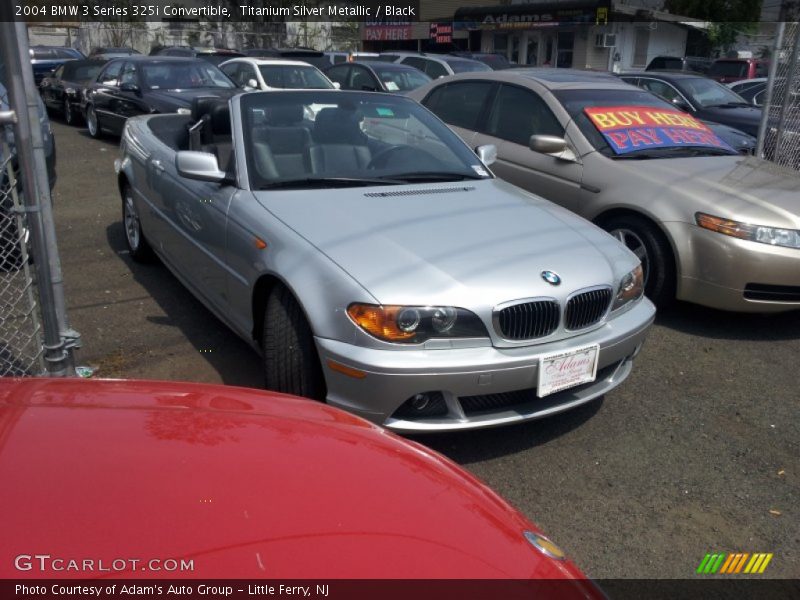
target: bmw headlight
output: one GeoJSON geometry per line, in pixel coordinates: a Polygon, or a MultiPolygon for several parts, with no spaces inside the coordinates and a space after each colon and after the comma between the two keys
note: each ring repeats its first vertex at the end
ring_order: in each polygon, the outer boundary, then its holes
{"type": "Polygon", "coordinates": [[[474,313],[461,308],[442,306],[388,306],[354,303],[349,306],[347,312],[350,318],[362,329],[373,336],[383,341],[404,343],[420,343],[432,338],[489,337],[484,324],[474,313]]]}
{"type": "Polygon", "coordinates": [[[619,285],[615,299],[612,307],[612,311],[618,310],[629,303],[641,297],[644,291],[644,281],[642,264],[640,264],[632,271],[623,277],[619,285]]]}
{"type": "Polygon", "coordinates": [[[800,248],[800,231],[792,229],[754,225],[739,222],[698,212],[695,216],[697,224],[701,227],[725,235],[751,241],[777,246],[793,248],[800,248]]]}

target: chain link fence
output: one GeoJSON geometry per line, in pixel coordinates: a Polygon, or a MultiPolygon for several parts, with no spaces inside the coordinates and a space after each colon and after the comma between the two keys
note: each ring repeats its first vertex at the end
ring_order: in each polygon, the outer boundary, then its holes
{"type": "Polygon", "coordinates": [[[69,328],[50,194],[55,174],[55,146],[45,108],[36,88],[30,63],[27,33],[24,23],[14,23],[8,3],[0,3],[0,376],[45,375],[66,376],[75,374],[73,350],[80,344],[80,335],[69,328]]]}
{"type": "Polygon", "coordinates": [[[761,155],[766,159],[787,167],[800,170],[800,22],[782,24],[776,39],[766,96],[762,126],[761,155]]]}
{"type": "MultiPolygon", "coordinates": [[[[38,375],[44,373],[42,329],[40,325],[41,318],[34,287],[35,283],[33,268],[30,264],[27,246],[28,230],[16,170],[16,158],[12,151],[13,135],[10,124],[0,125],[0,376],[19,375],[38,375]]],[[[0,110],[9,105],[4,89],[0,86],[0,110]]]]}
{"type": "Polygon", "coordinates": [[[69,26],[40,24],[29,26],[30,44],[37,44],[74,47],[87,54],[97,47],[131,47],[146,55],[154,48],[175,45],[210,46],[237,49],[304,46],[324,51],[330,50],[353,51],[360,47],[360,33],[357,23],[315,22],[290,22],[188,23],[181,22],[163,23],[149,23],[87,22],[69,26]]]}

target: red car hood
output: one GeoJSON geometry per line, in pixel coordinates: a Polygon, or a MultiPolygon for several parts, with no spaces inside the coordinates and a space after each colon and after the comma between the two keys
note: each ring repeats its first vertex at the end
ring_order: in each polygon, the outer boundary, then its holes
{"type": "Polygon", "coordinates": [[[309,401],[241,388],[170,382],[14,379],[0,381],[0,509],[5,519],[0,542],[0,578],[65,577],[326,578],[547,578],[584,577],[571,562],[554,560],[537,551],[522,535],[535,527],[479,481],[443,457],[344,412],[309,401]],[[89,571],[69,570],[67,561],[41,569],[39,563],[16,557],[37,555],[95,561],[89,571]],[[192,558],[192,572],[143,571],[148,560],[192,558]],[[141,559],[135,570],[104,572],[97,569],[119,559],[141,559]]]}

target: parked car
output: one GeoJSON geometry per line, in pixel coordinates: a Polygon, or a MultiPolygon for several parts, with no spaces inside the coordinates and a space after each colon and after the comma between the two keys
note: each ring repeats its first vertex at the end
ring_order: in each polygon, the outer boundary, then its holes
{"type": "Polygon", "coordinates": [[[305,62],[269,59],[237,58],[220,64],[220,69],[235,83],[240,87],[250,89],[268,90],[275,89],[334,89],[334,85],[319,69],[305,62]]]}
{"type": "Polygon", "coordinates": [[[738,155],[699,121],[650,93],[618,81],[576,74],[573,80],[566,69],[517,69],[492,73],[464,74],[422,87],[410,94],[449,124],[472,147],[495,143],[499,157],[493,168],[499,177],[559,204],[600,225],[626,244],[643,262],[646,294],[658,303],[667,304],[673,297],[725,310],[759,312],[776,312],[800,308],[800,207],[797,202],[800,174],[756,158],[738,155]]]}
{"type": "Polygon", "coordinates": [[[173,46],[159,48],[152,52],[150,56],[197,58],[202,59],[214,65],[218,65],[232,58],[244,56],[244,54],[233,50],[222,48],[194,47],[190,46],[173,46]]]}
{"type": "Polygon", "coordinates": [[[687,73],[649,71],[637,73],[626,73],[619,76],[622,80],[648,90],[670,102],[675,106],[703,120],[724,124],[756,137],[761,119],[761,110],[755,107],[724,85],[705,77],[687,73]]]}
{"type": "MultiPolygon", "coordinates": [[[[196,103],[193,114],[143,117],[128,120],[117,165],[127,243],[133,259],[145,260],[155,253],[200,300],[249,343],[263,351],[267,388],[327,401],[397,431],[443,431],[503,425],[554,414],[600,396],[620,384],[630,372],[655,314],[652,304],[643,298],[639,259],[600,229],[548,202],[495,179],[475,154],[420,104],[400,95],[328,90],[249,92],[212,106],[196,103]],[[311,121],[308,116],[314,106],[324,106],[311,121]],[[201,135],[186,139],[187,126],[201,135]]],[[[479,150],[488,162],[492,148],[479,150]]]]}
{"type": "Polygon", "coordinates": [[[546,580],[567,598],[598,599],[606,597],[536,526],[475,477],[441,455],[337,409],[289,396],[229,386],[176,382],[18,378],[0,379],[0,474],[4,482],[3,505],[8,512],[0,547],[0,577],[7,579],[89,579],[108,574],[126,578],[153,577],[168,570],[171,578],[304,580],[461,578],[546,580]]]}
{"type": "Polygon", "coordinates": [[[331,65],[361,60],[371,61],[375,60],[379,60],[380,54],[376,52],[363,52],[327,51],[323,53],[327,58],[331,65]]]}
{"type": "Polygon", "coordinates": [[[43,78],[52,74],[55,69],[66,61],[81,59],[87,58],[81,52],[75,49],[67,47],[61,47],[34,45],[29,48],[35,83],[38,86],[43,78]]]}
{"type": "Polygon", "coordinates": [[[43,79],[40,86],[40,92],[43,100],[48,109],[60,112],[66,123],[72,125],[82,118],[85,111],[85,105],[86,91],[108,60],[96,59],[80,60],[70,61],[58,67],[52,75],[43,79]]]}
{"type": "Polygon", "coordinates": [[[364,60],[331,66],[325,70],[325,74],[333,81],[339,84],[341,89],[363,91],[376,91],[392,93],[406,93],[431,81],[430,77],[413,67],[400,64],[377,61],[368,61],[364,60]]]}
{"type": "Polygon", "coordinates": [[[657,56],[652,59],[645,69],[647,71],[659,70],[682,71],[686,71],[707,74],[713,61],[711,59],[700,57],[693,57],[657,56]]]}
{"type": "Polygon", "coordinates": [[[299,48],[256,48],[243,51],[247,56],[257,58],[266,58],[296,60],[302,61],[312,65],[322,70],[330,64],[330,59],[323,52],[308,48],[297,47],[299,48]]]}
{"type": "MultiPolygon", "coordinates": [[[[14,174],[18,173],[18,162],[16,145],[13,132],[10,127],[0,126],[0,273],[15,271],[23,266],[23,258],[20,242],[28,243],[28,229],[25,223],[25,215],[21,216],[23,220],[21,231],[17,219],[17,214],[14,209],[13,198],[9,192],[11,181],[8,171],[9,167],[14,174]]],[[[42,98],[37,96],[39,124],[40,124],[49,183],[51,191],[56,183],[56,149],[50,122],[42,98]]],[[[0,60],[0,111],[7,111],[10,107],[9,96],[5,84],[7,79],[4,64],[0,60]]],[[[15,175],[17,190],[20,196],[25,193],[19,179],[15,175]]],[[[25,201],[19,197],[20,205],[25,201]]]]}
{"type": "Polygon", "coordinates": [[[130,47],[97,47],[92,50],[88,58],[101,58],[106,59],[122,57],[141,54],[140,52],[130,47]]]}
{"type": "Polygon", "coordinates": [[[381,54],[390,57],[394,57],[394,62],[417,68],[433,79],[463,72],[471,72],[492,71],[491,67],[480,61],[448,55],[441,55],[414,53],[398,53],[388,52],[381,54]]]}
{"type": "Polygon", "coordinates": [[[708,72],[709,77],[721,83],[728,83],[742,80],[768,76],[769,62],[770,61],[750,58],[728,58],[715,60],[712,64],[708,72]]]}
{"type": "Polygon", "coordinates": [[[449,53],[454,56],[476,60],[484,63],[494,70],[500,70],[517,67],[517,65],[510,63],[504,55],[497,53],[469,52],[467,51],[454,51],[449,53]]]}
{"type": "Polygon", "coordinates": [[[145,56],[132,56],[127,58],[113,59],[105,66],[87,92],[85,117],[89,134],[93,137],[100,137],[105,130],[119,136],[127,119],[135,115],[183,111],[189,113],[194,98],[201,97],[227,98],[240,91],[228,77],[214,65],[201,59],[145,56]]]}
{"type": "Polygon", "coordinates": [[[765,76],[761,78],[757,78],[737,81],[727,84],[730,89],[742,97],[746,101],[758,107],[762,107],[765,100],[766,89],[768,80],[765,76]]]}

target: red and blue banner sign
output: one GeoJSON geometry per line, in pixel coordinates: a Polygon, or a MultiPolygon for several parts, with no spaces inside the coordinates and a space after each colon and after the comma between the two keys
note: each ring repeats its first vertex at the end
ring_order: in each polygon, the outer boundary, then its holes
{"type": "Polygon", "coordinates": [[[602,134],[615,154],[622,154],[647,149],[691,146],[712,147],[733,151],[731,147],[710,130],[707,126],[690,115],[679,110],[649,106],[610,106],[608,107],[586,107],[584,111],[598,131],[602,134]]]}

